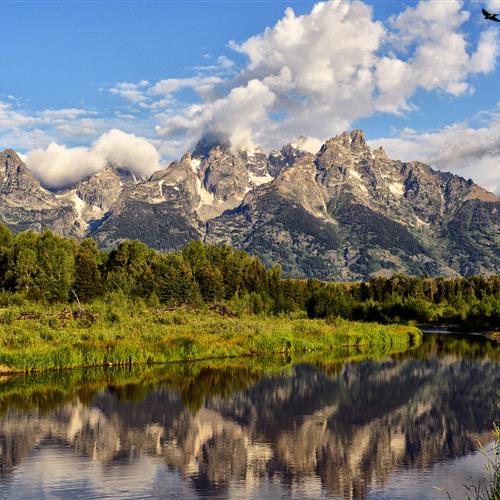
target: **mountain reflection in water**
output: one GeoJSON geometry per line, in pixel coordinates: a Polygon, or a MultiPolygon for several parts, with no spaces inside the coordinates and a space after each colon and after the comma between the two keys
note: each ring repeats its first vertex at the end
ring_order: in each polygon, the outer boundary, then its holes
{"type": "Polygon", "coordinates": [[[214,496],[224,498],[338,497],[343,498],[437,498],[432,486],[443,486],[464,496],[463,483],[479,480],[484,460],[475,452],[477,440],[488,442],[491,438],[492,421],[499,418],[498,400],[500,383],[499,347],[482,339],[427,335],[422,346],[414,351],[380,360],[343,361],[326,359],[286,365],[286,360],[236,360],[123,370],[85,370],[6,379],[0,385],[0,498],[135,498],[153,497],[184,498],[214,496]]]}

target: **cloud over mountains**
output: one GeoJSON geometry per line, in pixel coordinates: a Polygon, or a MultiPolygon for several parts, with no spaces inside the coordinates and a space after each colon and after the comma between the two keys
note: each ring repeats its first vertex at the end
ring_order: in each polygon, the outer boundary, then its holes
{"type": "Polygon", "coordinates": [[[127,134],[115,128],[102,135],[91,147],[77,147],[71,148],[52,142],[44,149],[36,149],[29,152],[26,158],[27,165],[46,188],[58,188],[73,184],[86,177],[98,172],[109,162],[115,166],[125,168],[138,177],[147,177],[161,168],[160,156],[156,148],[149,141],[131,134],[127,134]]]}
{"type": "Polygon", "coordinates": [[[467,122],[456,123],[433,132],[419,133],[412,129],[405,129],[394,137],[376,139],[370,142],[375,146],[383,146],[391,157],[407,161],[416,159],[424,161],[441,170],[452,171],[466,178],[472,178],[478,182],[487,189],[500,196],[500,102],[495,111],[482,114],[483,125],[473,129],[467,122]]]}
{"type": "MultiPolygon", "coordinates": [[[[357,119],[368,117],[377,112],[401,113],[413,110],[411,98],[419,89],[430,91],[437,90],[455,97],[473,91],[469,78],[473,75],[492,71],[496,62],[497,36],[493,29],[482,32],[475,46],[471,46],[461,26],[471,17],[459,0],[444,2],[421,2],[388,19],[385,24],[373,18],[373,9],[361,1],[317,3],[308,15],[296,16],[291,8],[287,9],[284,17],[273,26],[239,44],[232,41],[229,47],[246,57],[247,62],[235,77],[221,82],[204,82],[203,93],[199,92],[200,80],[195,78],[191,88],[200,93],[201,101],[173,113],[170,109],[156,115],[161,124],[155,130],[167,146],[172,138],[184,134],[187,139],[199,135],[206,129],[214,128],[229,135],[239,145],[257,143],[269,148],[303,134],[323,139],[348,127],[357,119]]],[[[168,79],[165,86],[170,90],[175,88],[174,79],[168,79]]],[[[164,85],[160,82],[151,87],[153,92],[164,85]]]]}
{"type": "MultiPolygon", "coordinates": [[[[30,150],[36,145],[43,146],[28,154],[28,164],[45,185],[56,187],[93,172],[100,161],[118,157],[122,163],[130,162],[130,168],[140,175],[160,165],[160,156],[174,157],[191,147],[204,132],[215,131],[225,134],[235,147],[251,147],[258,144],[269,150],[305,134],[318,142],[352,126],[355,121],[379,114],[403,115],[413,113],[417,108],[412,99],[419,92],[436,92],[455,98],[474,93],[472,77],[494,71],[499,45],[497,30],[488,25],[473,41],[466,30],[471,15],[461,0],[441,2],[420,1],[383,21],[376,18],[373,7],[359,0],[350,2],[337,0],[315,4],[309,13],[297,16],[290,7],[276,24],[241,42],[229,42],[235,60],[221,55],[214,64],[195,68],[194,76],[156,81],[120,82],[108,88],[108,92],[123,99],[127,111],[117,110],[113,116],[81,110],[51,110],[33,115],[19,110],[11,103],[0,103],[0,125],[15,122],[16,127],[0,138],[5,143],[8,138],[30,150]],[[70,148],[53,143],[70,142],[76,137],[91,137],[96,142],[89,148],[70,148]],[[126,140],[113,128],[149,136],[159,152],[145,139],[126,140]],[[145,160],[139,160],[135,151],[145,152],[145,160]]],[[[437,167],[452,168],[446,163],[453,160],[466,172],[473,157],[463,146],[446,156],[438,138],[451,141],[454,130],[467,129],[471,140],[496,133],[496,122],[492,121],[487,125],[489,132],[459,124],[440,132],[384,139],[395,155],[406,157],[412,151],[418,159],[424,151],[437,167]]]]}

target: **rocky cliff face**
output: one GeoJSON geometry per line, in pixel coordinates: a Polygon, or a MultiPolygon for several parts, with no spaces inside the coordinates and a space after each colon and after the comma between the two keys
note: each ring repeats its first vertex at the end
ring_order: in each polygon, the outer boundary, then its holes
{"type": "Polygon", "coordinates": [[[104,170],[63,193],[51,193],[42,187],[11,149],[0,154],[0,218],[15,230],[48,227],[64,234],[76,236],[94,236],[103,247],[110,247],[125,238],[138,238],[161,250],[177,249],[193,238],[216,244],[227,243],[259,256],[268,264],[279,263],[290,275],[347,280],[364,279],[375,275],[402,272],[414,274],[447,275],[500,272],[500,203],[495,195],[456,175],[436,171],[418,161],[405,163],[388,158],[382,148],[371,150],[362,131],[354,130],[328,140],[315,155],[300,150],[300,143],[287,145],[267,157],[261,149],[234,151],[218,137],[203,138],[193,151],[147,180],[138,181],[109,165],[104,170]]]}
{"type": "MultiPolygon", "coordinates": [[[[433,171],[430,167],[417,162],[405,163],[389,159],[382,149],[371,151],[361,130],[345,133],[326,142],[316,156],[302,153],[278,174],[273,182],[248,195],[239,207],[208,222],[206,240],[215,243],[223,241],[257,254],[268,263],[280,262],[287,273],[330,279],[363,279],[369,276],[402,271],[406,273],[440,275],[498,272],[500,264],[498,246],[500,242],[499,203],[496,197],[471,182],[451,174],[433,171]]],[[[278,157],[274,152],[269,158],[278,157]]]]}
{"type": "Polygon", "coordinates": [[[74,204],[63,198],[59,199],[55,194],[44,189],[13,150],[8,149],[0,153],[0,220],[15,230],[33,229],[38,230],[48,227],[58,232],[69,235],[76,236],[80,234],[78,224],[75,218],[77,214],[74,204]]]}

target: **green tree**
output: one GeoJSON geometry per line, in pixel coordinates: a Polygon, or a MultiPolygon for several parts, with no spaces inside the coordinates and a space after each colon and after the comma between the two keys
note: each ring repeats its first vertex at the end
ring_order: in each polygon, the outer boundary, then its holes
{"type": "Polygon", "coordinates": [[[118,248],[110,253],[108,261],[106,265],[106,282],[109,290],[121,290],[126,296],[133,297],[149,297],[154,290],[154,276],[151,267],[152,263],[156,257],[156,252],[143,243],[135,240],[121,242],[118,248]]]}
{"type": "Polygon", "coordinates": [[[7,279],[9,268],[12,264],[13,236],[10,230],[4,225],[0,223],[0,288],[6,290],[10,289],[10,285],[7,279]]]}
{"type": "Polygon", "coordinates": [[[75,263],[74,258],[73,246],[70,240],[56,236],[49,231],[44,231],[38,241],[38,272],[36,276],[35,283],[43,298],[49,301],[63,301],[68,299],[69,293],[74,280],[75,263]]]}
{"type": "Polygon", "coordinates": [[[89,301],[101,295],[103,291],[103,287],[102,278],[100,270],[101,262],[101,256],[94,239],[84,239],[79,246],[75,258],[75,273],[74,290],[80,300],[85,301],[89,301]]]}
{"type": "Polygon", "coordinates": [[[30,298],[39,299],[41,298],[39,291],[36,286],[36,279],[39,269],[37,250],[39,234],[29,231],[18,234],[15,238],[12,253],[12,259],[10,268],[6,274],[6,279],[12,282],[14,290],[26,293],[30,298]]]}
{"type": "Polygon", "coordinates": [[[162,303],[175,304],[179,304],[197,302],[200,298],[199,288],[188,263],[184,258],[182,254],[178,253],[177,254],[163,255],[158,259],[155,260],[153,269],[155,282],[156,293],[162,303]]]}

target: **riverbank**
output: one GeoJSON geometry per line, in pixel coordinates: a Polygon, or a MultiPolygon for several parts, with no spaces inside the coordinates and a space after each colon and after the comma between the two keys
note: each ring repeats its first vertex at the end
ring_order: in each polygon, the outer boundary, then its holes
{"type": "Polygon", "coordinates": [[[498,342],[500,342],[500,331],[495,331],[493,332],[488,332],[486,336],[491,340],[498,342]]]}
{"type": "Polygon", "coordinates": [[[183,361],[154,365],[140,364],[129,366],[113,366],[69,369],[65,370],[47,370],[37,373],[4,375],[0,377],[0,412],[10,405],[26,409],[35,407],[46,410],[56,407],[62,403],[73,401],[76,396],[81,401],[91,401],[98,392],[104,389],[111,389],[122,401],[139,401],[144,398],[146,393],[156,387],[169,388],[180,392],[184,404],[193,410],[200,409],[206,397],[217,396],[224,396],[244,389],[256,383],[265,375],[285,375],[291,373],[296,364],[306,364],[317,367],[327,373],[335,373],[346,363],[378,358],[394,353],[401,353],[396,348],[391,352],[373,351],[366,347],[350,348],[340,348],[327,352],[316,352],[300,353],[290,356],[262,356],[216,359],[187,362],[183,361]]]}
{"type": "Polygon", "coordinates": [[[297,353],[330,352],[340,348],[367,349],[374,354],[401,352],[421,342],[421,333],[417,328],[409,326],[351,322],[339,319],[330,320],[250,315],[233,316],[223,309],[215,311],[209,308],[166,310],[135,306],[131,308],[100,302],[89,305],[85,311],[62,309],[40,309],[39,305],[28,311],[9,308],[0,315],[0,373],[27,372],[81,367],[163,363],[179,361],[248,356],[292,355],[297,353]]]}

